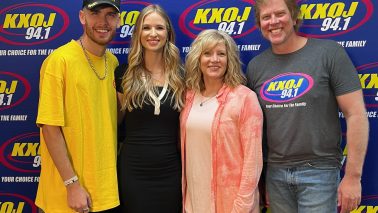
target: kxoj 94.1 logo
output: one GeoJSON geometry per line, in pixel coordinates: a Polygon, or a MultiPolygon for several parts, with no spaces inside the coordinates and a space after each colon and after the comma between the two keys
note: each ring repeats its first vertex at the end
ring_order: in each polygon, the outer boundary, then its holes
{"type": "Polygon", "coordinates": [[[31,88],[30,84],[27,79],[20,75],[15,73],[10,72],[0,71],[0,111],[3,110],[16,106],[22,102],[29,96],[31,89],[31,88]]]}
{"type": "Polygon", "coordinates": [[[36,45],[51,41],[65,32],[69,24],[69,17],[65,11],[55,6],[49,4],[31,3],[23,3],[10,6],[0,10],[0,32],[0,41],[12,45],[36,45]]]}
{"type": "Polygon", "coordinates": [[[252,32],[257,29],[254,22],[254,18],[251,0],[241,0],[237,1],[221,0],[207,0],[203,1],[200,1],[192,5],[183,12],[179,19],[179,26],[182,32],[191,38],[195,38],[203,29],[218,29],[226,32],[234,38],[242,37],[252,32]]]}
{"type": "Polygon", "coordinates": [[[372,62],[374,63],[370,63],[363,65],[357,67],[359,77],[363,90],[366,108],[378,108],[378,62],[372,62]]]}
{"type": "Polygon", "coordinates": [[[348,1],[330,0],[326,1],[310,0],[301,0],[299,1],[301,13],[299,17],[303,22],[300,28],[300,34],[304,34],[310,37],[314,37],[318,38],[336,36],[350,32],[360,27],[372,18],[374,8],[371,0],[360,0],[348,1]]]}
{"type": "Polygon", "coordinates": [[[127,10],[122,10],[120,14],[120,27],[117,31],[117,36],[113,39],[112,44],[126,44],[130,43],[131,37],[134,30],[134,27],[137,19],[142,9],[152,3],[150,3],[145,2],[141,1],[125,1],[125,0],[121,2],[122,7],[120,8],[124,8],[127,10]]]}
{"type": "Polygon", "coordinates": [[[270,102],[281,103],[290,101],[298,98],[305,94],[312,88],[314,83],[312,77],[306,74],[302,73],[285,73],[274,77],[265,82],[261,88],[260,93],[261,97],[265,100],[270,102]]]}
{"type": "Polygon", "coordinates": [[[41,159],[40,158],[40,140],[38,131],[31,133],[26,133],[12,138],[6,141],[0,147],[0,162],[6,167],[11,170],[19,172],[28,173],[38,173],[40,170],[41,159]]]}
{"type": "Polygon", "coordinates": [[[0,213],[22,213],[24,212],[37,213],[37,208],[34,204],[33,200],[23,195],[16,194],[12,193],[4,193],[0,192],[0,213]]]}

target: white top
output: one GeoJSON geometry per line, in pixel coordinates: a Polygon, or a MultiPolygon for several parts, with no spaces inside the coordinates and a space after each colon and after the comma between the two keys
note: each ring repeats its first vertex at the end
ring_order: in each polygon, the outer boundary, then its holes
{"type": "Polygon", "coordinates": [[[211,182],[212,170],[211,161],[212,163],[211,154],[211,129],[215,113],[219,105],[216,97],[204,97],[200,94],[196,93],[191,111],[190,111],[186,125],[186,159],[186,172],[187,188],[185,204],[185,213],[192,213],[211,212],[211,182]]]}

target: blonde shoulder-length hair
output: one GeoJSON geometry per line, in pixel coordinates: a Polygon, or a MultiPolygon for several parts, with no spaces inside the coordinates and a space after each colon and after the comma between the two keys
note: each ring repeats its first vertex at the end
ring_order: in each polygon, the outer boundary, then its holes
{"type": "Polygon", "coordinates": [[[235,87],[241,84],[246,84],[246,79],[241,68],[241,62],[238,48],[235,42],[227,33],[213,29],[208,29],[201,32],[193,42],[190,50],[186,57],[185,67],[186,75],[186,82],[185,82],[187,89],[198,91],[203,91],[205,88],[202,72],[200,69],[200,58],[203,53],[213,48],[218,44],[221,43],[225,44],[226,48],[227,56],[227,66],[223,81],[227,85],[231,87],[235,87]]]}
{"type": "Polygon", "coordinates": [[[165,21],[167,33],[167,41],[163,48],[164,70],[167,76],[169,92],[172,93],[171,104],[175,110],[181,110],[184,102],[184,81],[182,71],[183,69],[180,57],[179,49],[175,45],[175,35],[172,23],[167,14],[159,5],[154,4],[146,7],[141,11],[136,21],[131,41],[130,51],[128,57],[128,66],[122,79],[123,97],[121,103],[122,110],[127,110],[131,111],[136,108],[142,108],[144,103],[148,103],[153,104],[154,102],[148,94],[149,90],[158,95],[157,89],[154,85],[150,74],[145,67],[144,50],[141,43],[141,35],[143,26],[143,22],[146,16],[153,13],[159,14],[165,21]]]}

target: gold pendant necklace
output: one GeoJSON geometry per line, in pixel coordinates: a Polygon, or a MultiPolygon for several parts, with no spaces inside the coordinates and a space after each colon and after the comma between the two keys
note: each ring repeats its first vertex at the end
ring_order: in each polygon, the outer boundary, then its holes
{"type": "Polygon", "coordinates": [[[212,98],[216,97],[217,93],[216,95],[210,97],[204,100],[201,100],[205,97],[201,95],[202,99],[201,97],[200,106],[201,108],[204,104],[205,103],[212,99],[212,98]]]}
{"type": "Polygon", "coordinates": [[[102,78],[96,70],[85,49],[82,42],[82,38],[80,38],[79,41],[82,48],[85,56],[93,72],[95,73],[96,77],[100,80],[104,80],[107,76],[107,71],[108,73],[107,66],[107,60],[106,51],[104,55],[105,61],[105,73],[103,77],[102,78]]]}

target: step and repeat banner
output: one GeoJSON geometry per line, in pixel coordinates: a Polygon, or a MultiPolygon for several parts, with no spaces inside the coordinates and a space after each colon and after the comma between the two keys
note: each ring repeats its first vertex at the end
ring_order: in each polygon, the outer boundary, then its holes
{"type": "MultiPolygon", "coordinates": [[[[73,39],[78,39],[83,32],[78,17],[82,1],[78,0],[36,0],[32,1],[18,0],[0,0],[0,167],[0,213],[36,213],[37,209],[34,204],[35,195],[39,179],[40,166],[39,131],[35,123],[38,101],[39,69],[44,59],[55,49],[73,39]]],[[[362,181],[363,189],[362,203],[355,212],[378,212],[378,170],[375,164],[378,160],[378,96],[378,13],[378,1],[371,0],[298,0],[301,6],[303,23],[299,33],[308,37],[331,39],[336,41],[345,48],[357,69],[363,90],[370,126],[370,137],[362,181]]],[[[108,49],[115,54],[121,63],[125,61],[129,50],[130,38],[140,10],[147,5],[154,3],[159,4],[167,11],[174,25],[177,38],[177,43],[183,59],[189,50],[190,43],[201,30],[210,28],[227,31],[237,42],[245,69],[250,59],[269,47],[269,43],[263,39],[260,32],[255,25],[253,8],[254,0],[188,0],[182,1],[176,0],[136,1],[122,0],[121,5],[121,25],[114,40],[108,49]]],[[[341,112],[340,117],[345,131],[345,121],[341,112]]],[[[348,151],[344,148],[344,157],[348,151]]]]}

